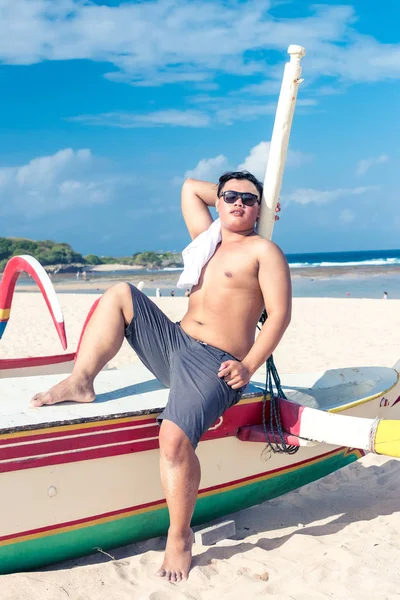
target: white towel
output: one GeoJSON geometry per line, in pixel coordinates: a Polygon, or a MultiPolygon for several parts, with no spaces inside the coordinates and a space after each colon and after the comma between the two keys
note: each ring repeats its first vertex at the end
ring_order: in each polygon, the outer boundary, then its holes
{"type": "Polygon", "coordinates": [[[182,253],[184,265],[184,269],[177,283],[177,288],[189,288],[198,283],[203,266],[208,262],[214,253],[218,244],[221,242],[221,226],[220,219],[216,219],[209,228],[198,236],[184,249],[182,253]]]}

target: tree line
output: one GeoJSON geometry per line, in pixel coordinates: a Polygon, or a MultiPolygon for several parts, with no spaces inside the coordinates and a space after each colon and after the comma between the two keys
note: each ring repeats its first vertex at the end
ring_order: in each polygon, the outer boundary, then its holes
{"type": "Polygon", "coordinates": [[[65,243],[58,243],[50,240],[34,241],[22,238],[4,238],[0,237],[0,271],[3,270],[8,260],[13,256],[24,254],[29,254],[38,260],[43,266],[66,265],[83,265],[88,266],[106,264],[125,264],[131,266],[141,266],[152,268],[181,266],[181,256],[179,253],[146,251],[124,257],[100,256],[93,254],[83,255],[73,250],[69,244],[65,243]]]}

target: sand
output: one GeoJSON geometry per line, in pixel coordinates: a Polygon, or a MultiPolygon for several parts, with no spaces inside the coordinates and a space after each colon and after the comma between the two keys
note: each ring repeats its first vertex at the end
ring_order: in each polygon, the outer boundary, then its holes
{"type": "MultiPolygon", "coordinates": [[[[235,514],[237,533],[235,538],[211,547],[195,546],[193,567],[188,583],[172,584],[152,576],[161,563],[165,539],[160,538],[110,551],[110,556],[100,553],[78,560],[63,563],[38,571],[0,577],[0,600],[55,600],[69,598],[76,600],[156,600],[183,599],[198,600],[219,599],[240,600],[267,596],[275,600],[308,600],[313,599],[379,600],[400,598],[400,513],[399,509],[400,465],[399,460],[369,455],[359,461],[325,478],[279,498],[235,514]]],[[[400,300],[362,300],[348,299],[295,299],[292,323],[275,354],[275,361],[281,373],[309,371],[348,366],[392,366],[400,356],[400,300]]],[[[35,293],[16,293],[10,320],[1,343],[1,358],[61,353],[61,347],[41,296],[35,293]]],[[[70,351],[75,349],[84,318],[96,296],[63,294],[59,298],[64,311],[70,351]]],[[[174,321],[184,314],[187,303],[185,298],[161,298],[156,301],[174,321]]],[[[110,366],[116,366],[138,360],[125,343],[110,366]]]]}
{"type": "Polygon", "coordinates": [[[126,271],[130,271],[145,270],[146,267],[139,265],[127,265],[117,263],[113,264],[107,264],[95,265],[91,266],[88,270],[98,272],[126,271]]]}

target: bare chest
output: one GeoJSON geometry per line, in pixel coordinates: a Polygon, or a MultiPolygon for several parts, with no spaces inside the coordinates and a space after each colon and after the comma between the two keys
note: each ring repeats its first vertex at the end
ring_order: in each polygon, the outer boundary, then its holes
{"type": "Polygon", "coordinates": [[[230,287],[248,287],[253,284],[258,286],[258,265],[257,261],[247,254],[242,251],[225,250],[220,247],[203,269],[200,281],[205,287],[209,284],[213,285],[217,283],[219,286],[230,287]]]}

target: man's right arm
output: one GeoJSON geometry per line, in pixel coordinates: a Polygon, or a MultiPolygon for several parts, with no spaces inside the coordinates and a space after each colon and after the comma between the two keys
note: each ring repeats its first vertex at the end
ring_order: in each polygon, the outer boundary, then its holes
{"type": "Polygon", "coordinates": [[[184,183],[182,189],[181,201],[182,213],[187,227],[192,239],[193,239],[209,228],[213,221],[208,207],[215,206],[217,198],[217,185],[213,183],[192,179],[187,179],[184,183]]]}

